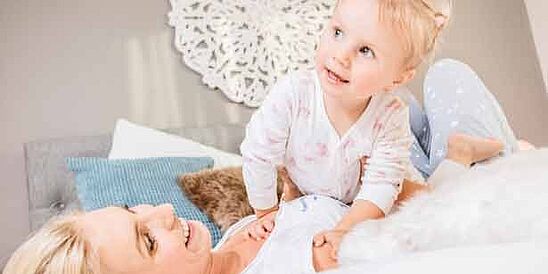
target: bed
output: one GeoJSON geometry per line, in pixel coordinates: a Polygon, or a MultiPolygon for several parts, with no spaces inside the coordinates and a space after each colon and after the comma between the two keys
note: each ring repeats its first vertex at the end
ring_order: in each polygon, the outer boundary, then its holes
{"type": "MultiPolygon", "coordinates": [[[[329,272],[338,274],[347,273],[397,273],[461,273],[465,272],[478,273],[548,273],[548,239],[543,242],[529,242],[492,245],[481,245],[470,247],[448,249],[431,252],[424,252],[378,264],[373,265],[365,263],[348,266],[329,272]]],[[[24,147],[29,195],[29,216],[32,230],[36,230],[51,217],[80,207],[75,191],[72,174],[67,170],[64,159],[68,157],[87,156],[106,157],[110,151],[112,134],[94,136],[76,137],[42,140],[27,143],[24,147]]],[[[166,130],[169,132],[181,136],[230,152],[237,153],[244,134],[244,127],[240,125],[215,125],[203,127],[190,127],[166,130]]]]}

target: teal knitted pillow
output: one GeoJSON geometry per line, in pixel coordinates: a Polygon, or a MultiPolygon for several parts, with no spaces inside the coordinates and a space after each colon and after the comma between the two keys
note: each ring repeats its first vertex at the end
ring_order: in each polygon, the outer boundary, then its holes
{"type": "Polygon", "coordinates": [[[213,246],[222,237],[219,228],[186,197],[177,184],[177,175],[199,171],[213,166],[213,159],[208,157],[198,157],[194,158],[182,157],[110,160],[102,158],[88,157],[66,158],[67,167],[75,174],[77,195],[84,210],[88,211],[114,205],[124,205],[133,206],[141,204],[159,205],[165,203],[171,203],[174,207],[177,216],[181,218],[200,221],[205,224],[211,233],[213,246]]]}

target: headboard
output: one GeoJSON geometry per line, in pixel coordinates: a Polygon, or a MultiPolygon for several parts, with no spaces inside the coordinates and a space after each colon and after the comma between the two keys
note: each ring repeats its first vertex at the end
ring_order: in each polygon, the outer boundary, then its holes
{"type": "MultiPolygon", "coordinates": [[[[95,136],[61,138],[29,142],[24,145],[27,178],[30,222],[32,231],[38,229],[51,217],[62,213],[68,210],[76,209],[80,207],[75,191],[72,174],[67,169],[63,160],[67,157],[92,156],[97,157],[107,157],[110,150],[112,134],[95,136]]],[[[166,130],[167,132],[185,137],[229,152],[238,153],[240,144],[245,134],[244,125],[214,125],[203,127],[189,127],[166,130]]]]}

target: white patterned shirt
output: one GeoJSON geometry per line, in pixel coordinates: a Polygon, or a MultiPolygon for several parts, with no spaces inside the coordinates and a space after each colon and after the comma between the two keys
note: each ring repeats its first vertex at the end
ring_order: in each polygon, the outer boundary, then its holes
{"type": "Polygon", "coordinates": [[[358,199],[372,202],[387,215],[401,190],[404,177],[421,177],[409,161],[409,150],[412,140],[409,125],[408,108],[399,98],[387,91],[373,96],[366,109],[352,126],[341,137],[329,121],[324,105],[323,94],[317,74],[315,70],[293,72],[281,78],[273,87],[260,108],[253,115],[246,128],[246,136],[240,147],[243,158],[243,174],[249,201],[252,207],[258,209],[267,209],[277,204],[276,185],[277,174],[275,166],[284,165],[291,179],[304,194],[319,194],[329,196],[348,204],[358,199]],[[367,155],[366,168],[360,184],[360,166],[359,158],[367,155]]]}

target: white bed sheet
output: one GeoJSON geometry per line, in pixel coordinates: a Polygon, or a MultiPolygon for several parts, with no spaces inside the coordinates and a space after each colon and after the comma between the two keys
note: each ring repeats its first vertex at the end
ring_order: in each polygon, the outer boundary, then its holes
{"type": "Polygon", "coordinates": [[[541,242],[523,242],[461,248],[455,248],[440,250],[432,252],[423,252],[415,253],[396,259],[382,263],[372,264],[364,263],[351,266],[346,266],[336,270],[325,272],[327,274],[410,274],[414,273],[427,274],[469,274],[473,273],[484,274],[548,274],[548,240],[541,242]]]}

